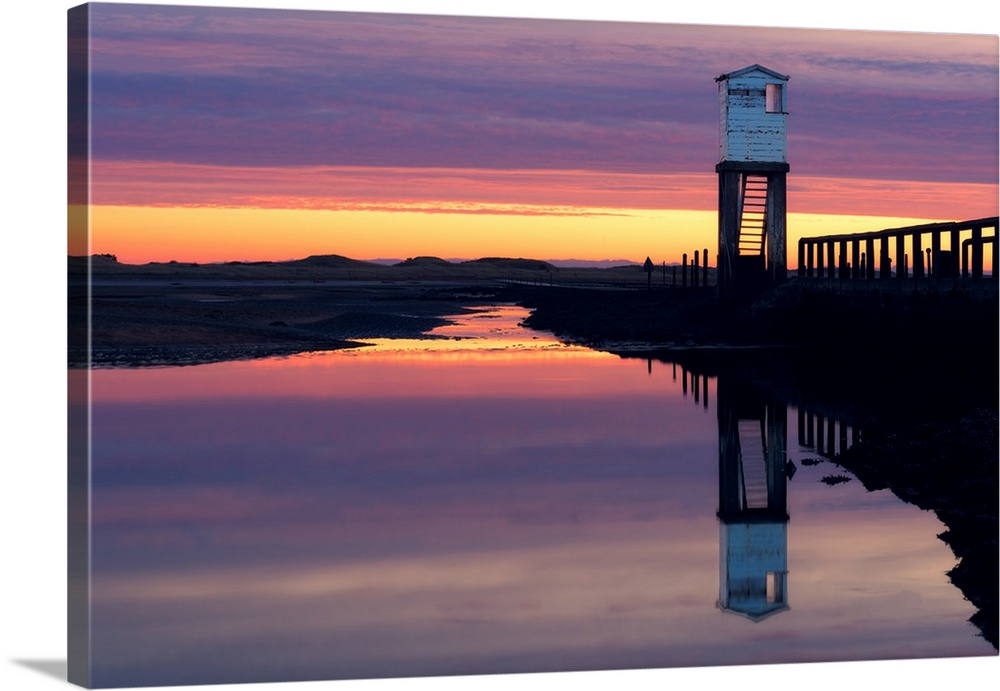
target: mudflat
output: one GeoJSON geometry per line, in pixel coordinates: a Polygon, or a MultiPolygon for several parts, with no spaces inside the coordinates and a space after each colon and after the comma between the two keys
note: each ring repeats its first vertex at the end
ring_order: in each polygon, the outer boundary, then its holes
{"type": "MultiPolygon", "coordinates": [[[[384,284],[376,282],[350,282],[308,283],[283,281],[185,280],[137,278],[94,278],[90,292],[90,360],[93,367],[181,365],[361,346],[365,338],[388,337],[423,337],[432,328],[447,323],[446,316],[461,313],[468,302],[475,300],[474,288],[461,284],[428,283],[412,284],[384,284]]],[[[70,291],[70,368],[87,366],[85,290],[70,291]]]]}
{"type": "Polygon", "coordinates": [[[260,357],[359,346],[367,338],[425,338],[428,330],[447,322],[446,316],[460,314],[467,305],[494,300],[509,286],[550,285],[557,281],[589,282],[618,287],[643,285],[648,278],[639,266],[604,269],[563,269],[538,260],[493,258],[454,263],[432,257],[411,258],[394,265],[381,265],[330,254],[283,262],[231,262],[208,264],[173,262],[132,265],[118,262],[111,254],[68,258],[69,312],[69,367],[101,367],[178,365],[260,357]]]}

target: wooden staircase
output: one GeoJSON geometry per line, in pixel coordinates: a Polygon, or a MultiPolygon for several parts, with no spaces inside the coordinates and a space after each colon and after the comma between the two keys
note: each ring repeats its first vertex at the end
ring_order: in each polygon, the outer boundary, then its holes
{"type": "Polygon", "coordinates": [[[737,248],[739,256],[752,255],[763,256],[765,252],[766,232],[767,179],[766,175],[743,174],[742,179],[740,202],[740,222],[737,248]]]}

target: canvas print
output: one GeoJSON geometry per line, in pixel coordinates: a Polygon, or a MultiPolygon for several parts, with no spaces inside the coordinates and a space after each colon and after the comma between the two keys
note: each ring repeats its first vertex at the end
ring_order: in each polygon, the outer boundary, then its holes
{"type": "Polygon", "coordinates": [[[998,36],[90,3],[68,11],[69,680],[95,688],[997,656],[998,160],[998,36]]]}

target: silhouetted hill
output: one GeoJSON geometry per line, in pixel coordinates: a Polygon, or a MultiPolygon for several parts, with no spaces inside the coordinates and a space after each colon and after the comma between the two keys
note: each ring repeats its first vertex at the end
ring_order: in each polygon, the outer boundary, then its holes
{"type": "Polygon", "coordinates": [[[373,262],[369,262],[353,259],[341,255],[333,254],[328,255],[313,255],[303,259],[284,262],[274,262],[279,265],[283,264],[299,267],[353,268],[367,268],[376,266],[373,262]]]}
{"type": "Polygon", "coordinates": [[[425,268],[429,267],[444,268],[449,268],[455,266],[454,264],[438,257],[430,256],[417,256],[419,257],[410,258],[393,265],[401,267],[420,267],[425,268]]]}
{"type": "MultiPolygon", "coordinates": [[[[120,262],[112,255],[95,255],[89,259],[89,269],[94,280],[105,278],[118,280],[221,281],[301,281],[305,282],[376,281],[380,282],[409,281],[511,282],[557,284],[598,284],[622,287],[636,287],[646,284],[647,276],[639,264],[603,268],[558,266],[548,261],[526,258],[489,257],[471,260],[452,261],[432,256],[416,256],[392,265],[353,259],[342,255],[329,254],[284,261],[234,261],[203,263],[171,261],[142,264],[128,264],[120,262]]],[[[68,275],[78,282],[87,276],[88,257],[69,257],[68,275]]],[[[658,273],[655,278],[657,284],[670,282],[658,273]]]]}
{"type": "Polygon", "coordinates": [[[548,262],[537,260],[521,258],[510,258],[489,257],[466,261],[462,263],[463,266],[478,267],[489,267],[494,269],[511,270],[546,271],[556,271],[559,269],[548,262]]]}

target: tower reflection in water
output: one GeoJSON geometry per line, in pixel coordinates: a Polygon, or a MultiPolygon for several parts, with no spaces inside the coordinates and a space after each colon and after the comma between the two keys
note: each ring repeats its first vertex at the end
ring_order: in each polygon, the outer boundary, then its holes
{"type": "Polygon", "coordinates": [[[723,611],[735,613],[757,621],[788,609],[787,508],[787,480],[793,468],[788,462],[786,453],[787,411],[785,404],[765,399],[747,387],[720,376],[717,385],[717,402],[719,433],[719,506],[717,514],[720,522],[720,584],[718,605],[723,611]]]}
{"type": "MultiPolygon", "coordinates": [[[[709,408],[709,369],[716,384],[715,398],[718,424],[719,492],[717,516],[720,524],[719,579],[718,608],[757,622],[789,608],[788,543],[788,483],[797,470],[789,456],[787,443],[789,408],[788,402],[765,392],[781,388],[762,385],[724,368],[697,366],[693,368],[672,362],[673,382],[680,382],[683,396],[693,395],[694,404],[709,408]]],[[[829,408],[817,413],[799,401],[794,407],[797,420],[798,452],[808,452],[817,457],[801,459],[802,465],[814,465],[845,451],[856,439],[853,425],[829,408]]]]}

